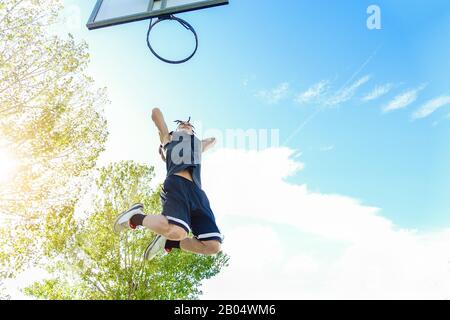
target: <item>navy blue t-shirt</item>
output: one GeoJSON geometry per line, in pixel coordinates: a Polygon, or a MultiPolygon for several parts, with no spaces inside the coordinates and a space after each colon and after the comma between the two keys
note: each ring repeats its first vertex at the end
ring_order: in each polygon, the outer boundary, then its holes
{"type": "Polygon", "coordinates": [[[185,170],[190,170],[194,183],[201,189],[201,165],[202,145],[202,141],[194,135],[191,135],[184,132],[180,132],[176,131],[171,133],[171,141],[164,146],[166,153],[166,159],[167,177],[185,170]]]}

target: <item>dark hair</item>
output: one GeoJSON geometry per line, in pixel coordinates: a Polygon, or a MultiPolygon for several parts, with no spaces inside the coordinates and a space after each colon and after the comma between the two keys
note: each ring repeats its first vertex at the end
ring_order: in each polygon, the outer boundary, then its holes
{"type": "Polygon", "coordinates": [[[182,124],[189,124],[191,127],[194,134],[195,134],[195,127],[190,123],[191,117],[189,117],[187,121],[177,120],[173,121],[176,123],[177,123],[178,126],[182,124]]]}

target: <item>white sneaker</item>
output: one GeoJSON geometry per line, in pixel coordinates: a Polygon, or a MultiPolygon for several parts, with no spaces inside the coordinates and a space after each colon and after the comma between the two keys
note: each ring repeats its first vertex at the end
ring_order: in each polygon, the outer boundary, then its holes
{"type": "Polygon", "coordinates": [[[164,236],[158,235],[149,245],[146,249],[144,255],[144,259],[149,261],[155,258],[158,254],[159,253],[164,251],[165,249],[165,245],[167,240],[164,236]]]}
{"type": "Polygon", "coordinates": [[[136,226],[134,226],[130,224],[130,220],[134,215],[139,214],[144,214],[143,211],[143,205],[141,204],[134,204],[131,208],[124,212],[118,215],[116,219],[113,227],[115,232],[118,233],[123,230],[130,229],[136,229],[136,226]]]}

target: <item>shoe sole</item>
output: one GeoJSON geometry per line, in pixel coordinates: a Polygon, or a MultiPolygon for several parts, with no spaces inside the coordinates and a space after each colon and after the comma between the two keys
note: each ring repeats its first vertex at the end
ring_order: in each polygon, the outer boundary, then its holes
{"type": "Polygon", "coordinates": [[[141,204],[135,204],[129,209],[123,212],[117,216],[114,224],[113,229],[115,233],[121,233],[119,232],[123,230],[122,229],[118,229],[119,224],[118,223],[118,222],[122,217],[128,213],[133,210],[140,209],[138,208],[143,209],[143,205],[141,204]]]}
{"type": "Polygon", "coordinates": [[[151,251],[156,244],[161,238],[163,236],[159,235],[147,246],[147,247],[144,253],[144,260],[149,261],[153,260],[156,256],[156,254],[153,258],[149,259],[149,255],[151,251]]]}

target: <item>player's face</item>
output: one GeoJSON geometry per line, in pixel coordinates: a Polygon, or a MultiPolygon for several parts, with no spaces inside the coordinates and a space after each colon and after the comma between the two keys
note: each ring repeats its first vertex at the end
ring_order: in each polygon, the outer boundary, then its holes
{"type": "Polygon", "coordinates": [[[193,127],[190,123],[184,122],[177,127],[177,131],[184,132],[191,135],[193,134],[193,127]]]}

